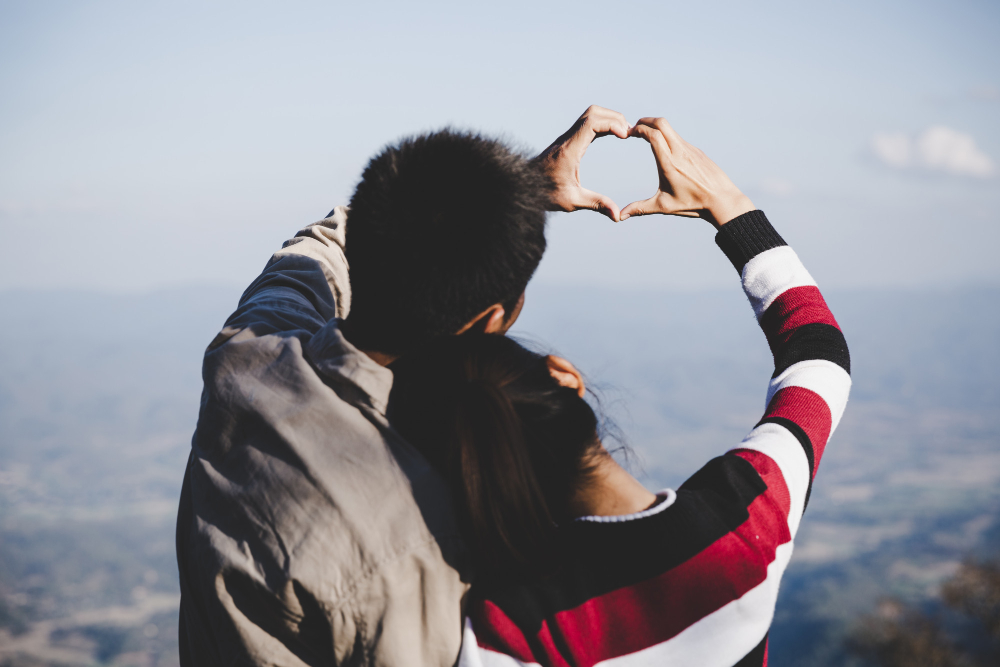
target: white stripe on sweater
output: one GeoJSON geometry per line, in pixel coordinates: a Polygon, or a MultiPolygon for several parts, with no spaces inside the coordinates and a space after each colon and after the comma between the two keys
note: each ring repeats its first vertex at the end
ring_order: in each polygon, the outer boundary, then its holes
{"type": "Polygon", "coordinates": [[[748,449],[760,452],[771,458],[778,467],[784,479],[790,495],[790,505],[788,523],[790,534],[794,537],[802,517],[811,474],[808,459],[802,446],[796,437],[786,427],[773,423],[765,423],[753,429],[736,449],[748,449]]]}
{"type": "MultiPolygon", "coordinates": [[[[831,435],[838,425],[846,406],[852,381],[849,375],[841,366],[826,360],[813,359],[802,361],[792,365],[779,375],[771,380],[768,389],[765,410],[770,403],[775,393],[781,389],[793,386],[809,389],[820,396],[831,410],[831,435]]],[[[813,443],[818,447],[826,443],[813,443]]]]}
{"type": "Polygon", "coordinates": [[[631,654],[599,662],[596,667],[661,667],[665,665],[696,665],[700,667],[731,667],[756,647],[768,631],[774,612],[781,577],[792,554],[792,543],[787,543],[777,547],[774,561],[769,565],[766,579],[741,597],[696,622],[671,639],[631,654]]]}
{"type": "Polygon", "coordinates": [[[742,272],[743,287],[758,320],[779,295],[791,288],[817,285],[792,249],[787,246],[781,246],[758,254],[747,262],[742,272]]]}
{"type": "Polygon", "coordinates": [[[477,639],[470,619],[466,617],[461,650],[456,667],[540,667],[539,663],[533,662],[524,662],[505,654],[479,647],[477,639]]]}

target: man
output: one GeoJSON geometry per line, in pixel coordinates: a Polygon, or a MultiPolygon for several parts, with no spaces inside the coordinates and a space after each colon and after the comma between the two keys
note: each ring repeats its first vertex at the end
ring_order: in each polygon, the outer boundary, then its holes
{"type": "Polygon", "coordinates": [[[180,501],[177,542],[181,589],[180,648],[183,665],[454,665],[461,644],[461,600],[470,578],[445,485],[424,459],[389,426],[384,413],[393,375],[386,366],[425,338],[474,330],[501,334],[512,325],[522,306],[524,289],[545,251],[545,210],[594,209],[618,221],[620,212],[611,200],[579,186],[578,164],[591,140],[609,133],[626,139],[630,128],[621,114],[591,106],[569,131],[531,162],[493,140],[447,131],[407,140],[373,157],[347,209],[338,206],[327,218],[302,230],[271,258],[205,354],[202,404],[180,501]]]}

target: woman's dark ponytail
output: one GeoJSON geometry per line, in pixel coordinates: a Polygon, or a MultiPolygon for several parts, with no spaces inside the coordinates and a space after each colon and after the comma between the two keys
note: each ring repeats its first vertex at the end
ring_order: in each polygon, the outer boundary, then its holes
{"type": "Polygon", "coordinates": [[[490,552],[506,552],[517,562],[526,563],[536,555],[524,551],[534,548],[545,550],[553,521],[536,477],[519,417],[511,400],[500,387],[481,381],[471,381],[458,398],[455,413],[455,441],[457,464],[448,474],[461,482],[461,494],[476,543],[487,547],[490,552]]]}
{"type": "Polygon", "coordinates": [[[590,471],[597,445],[597,421],[592,409],[574,390],[559,386],[549,373],[545,357],[526,349],[511,339],[496,335],[465,335],[434,342],[394,364],[395,380],[390,409],[391,423],[435,465],[451,486],[457,510],[480,560],[492,567],[538,570],[551,566],[555,525],[568,519],[566,503],[590,471]]]}

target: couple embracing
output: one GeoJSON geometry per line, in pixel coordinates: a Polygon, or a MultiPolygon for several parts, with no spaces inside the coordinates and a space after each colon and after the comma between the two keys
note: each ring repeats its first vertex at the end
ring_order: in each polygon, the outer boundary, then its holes
{"type": "Polygon", "coordinates": [[[205,353],[201,407],[180,501],[177,543],[181,589],[180,640],[182,665],[404,665],[423,666],[608,665],[764,665],[778,586],[828,438],[844,410],[850,385],[850,361],[844,337],[808,272],[765,217],[702,152],[683,141],[664,119],[644,118],[632,126],[618,113],[593,106],[542,154],[530,160],[492,139],[447,130],[404,140],[372,158],[349,204],[300,232],[275,253],[205,353]],[[529,350],[504,335],[520,313],[526,287],[545,250],[545,211],[599,210],[615,221],[655,213],[704,218],[717,228],[716,242],[734,266],[775,359],[763,416],[742,442],[713,459],[676,490],[648,491],[606,453],[581,375],[569,360],[529,350]],[[614,202],[579,185],[578,165],[591,140],[608,134],[646,139],[655,155],[660,185],[653,198],[618,209],[614,202]]]}

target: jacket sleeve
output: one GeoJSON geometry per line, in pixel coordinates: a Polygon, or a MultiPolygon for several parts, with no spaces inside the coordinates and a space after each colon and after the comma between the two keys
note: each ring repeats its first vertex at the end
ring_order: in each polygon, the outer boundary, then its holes
{"type": "Polygon", "coordinates": [[[339,205],[325,218],[301,230],[270,258],[263,271],[243,293],[237,309],[228,319],[223,330],[209,347],[210,352],[248,327],[256,337],[277,333],[301,332],[307,336],[314,334],[332,318],[344,318],[349,314],[351,299],[348,265],[344,252],[348,208],[339,205]]]}

